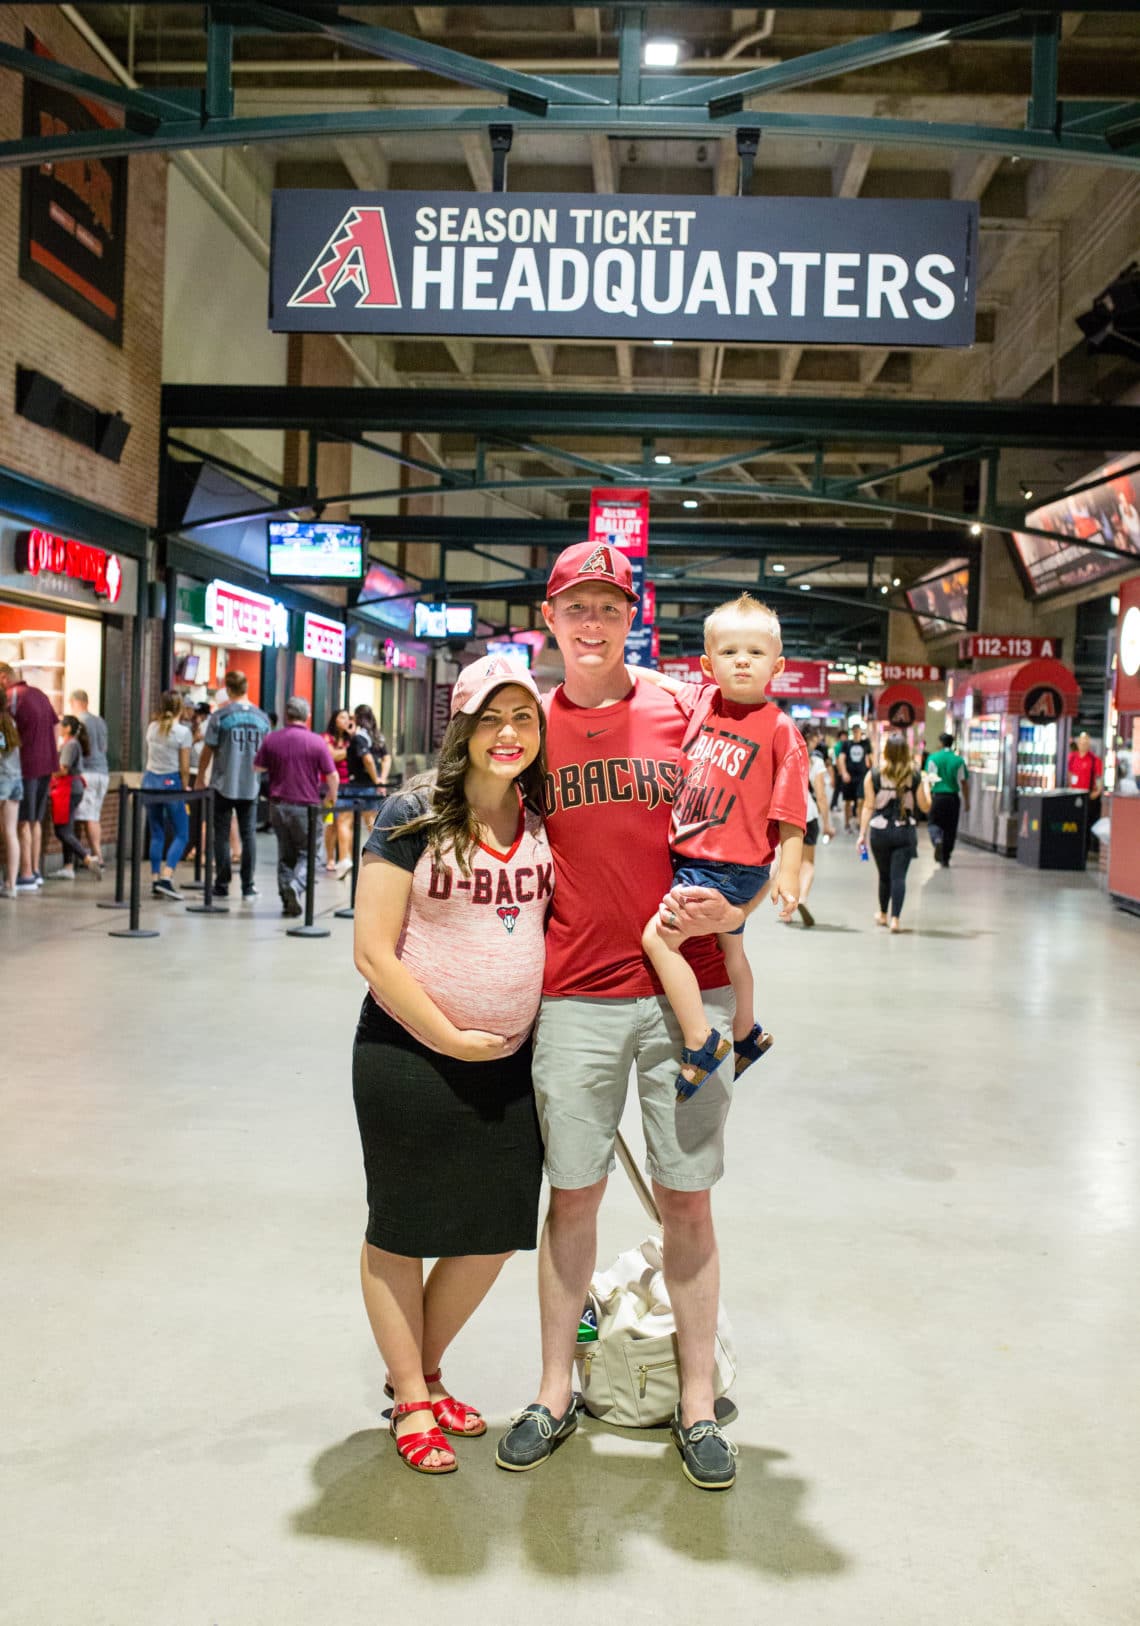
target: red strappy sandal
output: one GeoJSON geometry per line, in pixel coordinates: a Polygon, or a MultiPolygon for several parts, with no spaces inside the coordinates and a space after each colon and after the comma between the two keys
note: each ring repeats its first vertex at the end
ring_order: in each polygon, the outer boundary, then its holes
{"type": "MultiPolygon", "coordinates": [[[[458,1437],[477,1438],[486,1434],[487,1426],[477,1408],[448,1395],[428,1403],[437,1422],[444,1432],[458,1437]],[[473,1429],[463,1426],[464,1420],[471,1417],[478,1417],[481,1425],[473,1429]]],[[[441,1382],[441,1369],[434,1374],[424,1374],[424,1381],[429,1384],[441,1382]]],[[[390,1382],[384,1385],[385,1395],[394,1399],[394,1391],[390,1382]]]]}
{"type": "MultiPolygon", "coordinates": [[[[451,1396],[447,1395],[429,1403],[436,1422],[445,1433],[467,1438],[479,1437],[487,1433],[487,1426],[478,1409],[451,1396]],[[468,1418],[479,1418],[479,1426],[472,1428],[464,1426],[468,1418]]],[[[441,1370],[433,1374],[424,1374],[425,1381],[429,1384],[441,1381],[441,1370]]]]}
{"type": "Polygon", "coordinates": [[[396,1432],[397,1420],[402,1416],[433,1409],[429,1401],[396,1404],[392,1407],[390,1429],[398,1454],[405,1463],[416,1472],[430,1475],[447,1474],[457,1470],[458,1463],[437,1426],[422,1432],[398,1436],[396,1432]],[[445,1453],[451,1456],[451,1462],[436,1466],[425,1466],[425,1460],[433,1451],[445,1453]]]}

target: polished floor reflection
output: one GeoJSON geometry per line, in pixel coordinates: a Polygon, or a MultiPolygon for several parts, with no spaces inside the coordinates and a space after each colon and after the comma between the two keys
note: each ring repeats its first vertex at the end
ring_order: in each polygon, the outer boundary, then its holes
{"type": "MultiPolygon", "coordinates": [[[[729,1174],[716,1196],[727,1301],[741,1354],[738,1488],[715,1498],[688,1487],[664,1433],[630,1439],[590,1423],[538,1473],[508,1477],[492,1464],[496,1426],[532,1395],[538,1341],[532,1258],[516,1258],[447,1365],[454,1387],[495,1419],[488,1439],[461,1444],[459,1474],[420,1480],[399,1464],[380,1420],[382,1377],[359,1302],[355,1267],[364,1210],[347,1063],[359,990],[345,921],[323,942],[284,937],[265,850],[261,899],[214,919],[147,902],[159,939],[114,941],[88,881],[2,904],[0,1199],[6,1290],[0,1337],[6,1404],[0,1443],[5,1543],[0,1621],[18,1626],[353,1626],[396,1618],[520,1623],[770,1621],[776,1626],[1119,1626],[1134,1622],[1140,1562],[1136,1533],[1140,1064],[1135,1010],[1140,921],[1113,912],[1091,876],[1041,875],[966,849],[948,873],[917,863],[899,938],[873,926],[873,879],[847,840],[821,850],[815,931],[777,925],[767,909],[748,934],[777,1047],[742,1083],[730,1126],[729,1174]]],[[[602,1261],[643,1236],[646,1222],[619,1174],[603,1209],[602,1261]]],[[[343,903],[343,887],[321,880],[321,909],[343,903]]]]}

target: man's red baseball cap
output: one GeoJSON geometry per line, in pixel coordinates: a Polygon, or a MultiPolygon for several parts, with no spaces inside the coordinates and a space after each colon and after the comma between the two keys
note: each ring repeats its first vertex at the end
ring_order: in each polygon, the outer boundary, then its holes
{"type": "Polygon", "coordinates": [[[607,543],[601,544],[585,541],[564,549],[554,562],[547,584],[547,598],[550,599],[569,588],[599,583],[606,583],[617,587],[635,604],[639,600],[632,584],[632,571],[628,557],[618,548],[607,543]]]}

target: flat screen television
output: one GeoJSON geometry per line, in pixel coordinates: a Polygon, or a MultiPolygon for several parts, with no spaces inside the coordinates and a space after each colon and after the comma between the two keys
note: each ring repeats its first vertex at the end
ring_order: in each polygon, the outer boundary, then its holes
{"type": "Polygon", "coordinates": [[[364,535],[362,526],[330,522],[268,521],[268,573],[271,578],[338,583],[360,582],[364,569],[364,535]]]}
{"type": "Polygon", "coordinates": [[[486,654],[501,656],[515,659],[528,668],[531,666],[533,652],[529,644],[506,640],[487,640],[486,654]]]}
{"type": "Polygon", "coordinates": [[[421,603],[415,605],[414,634],[416,638],[431,640],[459,640],[473,637],[475,628],[475,605],[470,603],[421,603]]]}
{"type": "Polygon", "coordinates": [[[191,683],[197,683],[200,661],[200,656],[191,653],[182,657],[179,675],[184,682],[191,683]]]}

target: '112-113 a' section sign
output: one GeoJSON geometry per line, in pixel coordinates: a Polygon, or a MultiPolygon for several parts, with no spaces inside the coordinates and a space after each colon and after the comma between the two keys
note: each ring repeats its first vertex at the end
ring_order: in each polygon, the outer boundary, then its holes
{"type": "Polygon", "coordinates": [[[602,201],[595,194],[494,194],[285,190],[274,192],[269,323],[274,331],[358,332],[619,340],[665,338],[683,341],[852,344],[958,347],[973,344],[979,206],[955,201],[629,196],[602,201]]]}

